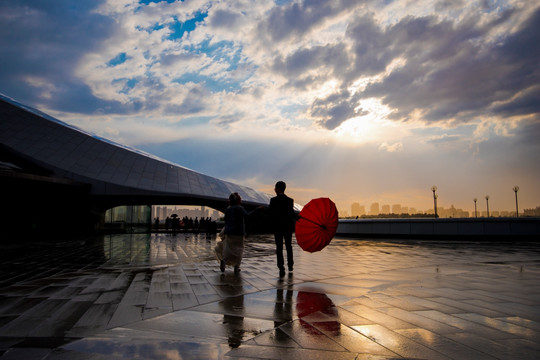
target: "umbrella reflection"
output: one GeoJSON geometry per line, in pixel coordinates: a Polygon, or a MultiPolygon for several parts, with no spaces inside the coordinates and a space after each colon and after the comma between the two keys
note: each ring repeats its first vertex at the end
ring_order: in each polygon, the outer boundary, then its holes
{"type": "Polygon", "coordinates": [[[340,323],[336,320],[338,317],[338,312],[336,306],[326,294],[322,293],[299,291],[297,296],[296,307],[296,311],[303,329],[308,333],[314,335],[320,335],[322,334],[311,325],[315,325],[319,329],[332,334],[333,335],[339,335],[340,331],[340,323]]]}

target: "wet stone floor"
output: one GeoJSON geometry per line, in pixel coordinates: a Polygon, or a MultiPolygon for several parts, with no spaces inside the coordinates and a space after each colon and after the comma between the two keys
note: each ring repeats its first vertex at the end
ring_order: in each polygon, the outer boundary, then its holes
{"type": "Polygon", "coordinates": [[[295,260],[294,271],[280,280],[275,263],[273,239],[267,235],[248,236],[241,272],[235,276],[232,267],[221,273],[212,251],[218,240],[215,235],[195,234],[131,234],[103,236],[64,242],[38,242],[1,245],[0,306],[0,359],[296,359],[540,359],[540,246],[534,243],[495,243],[337,239],[321,252],[307,253],[294,245],[295,260]]]}

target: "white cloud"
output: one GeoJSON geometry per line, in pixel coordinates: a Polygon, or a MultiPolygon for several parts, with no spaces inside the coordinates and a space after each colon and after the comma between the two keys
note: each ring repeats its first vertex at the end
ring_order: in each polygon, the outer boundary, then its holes
{"type": "Polygon", "coordinates": [[[391,144],[384,142],[379,146],[379,150],[381,150],[389,152],[399,152],[403,150],[403,144],[398,142],[391,144]]]}

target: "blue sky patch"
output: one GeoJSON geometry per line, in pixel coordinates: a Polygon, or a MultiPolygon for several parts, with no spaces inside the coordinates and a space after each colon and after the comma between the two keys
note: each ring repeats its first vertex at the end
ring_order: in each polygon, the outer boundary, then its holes
{"type": "Polygon", "coordinates": [[[128,79],[125,84],[124,87],[121,92],[126,94],[138,84],[140,80],[134,78],[132,79],[128,79]]]}
{"type": "Polygon", "coordinates": [[[127,60],[127,54],[125,52],[118,54],[115,58],[111,59],[107,64],[107,66],[112,67],[116,66],[123,63],[127,60]]]}
{"type": "Polygon", "coordinates": [[[202,22],[208,16],[208,12],[200,12],[195,17],[184,22],[178,21],[175,16],[175,23],[170,26],[171,33],[167,39],[174,40],[182,38],[187,31],[188,33],[194,30],[199,22],[202,22]]]}
{"type": "Polygon", "coordinates": [[[134,78],[130,79],[123,78],[119,79],[115,79],[111,82],[114,84],[119,83],[123,83],[124,85],[120,93],[124,94],[128,94],[130,90],[134,88],[140,81],[139,79],[134,78]]]}

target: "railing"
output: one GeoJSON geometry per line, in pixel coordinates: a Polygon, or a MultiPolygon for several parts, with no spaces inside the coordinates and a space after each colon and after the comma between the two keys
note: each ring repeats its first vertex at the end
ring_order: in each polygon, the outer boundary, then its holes
{"type": "Polygon", "coordinates": [[[504,237],[517,238],[535,238],[540,239],[540,218],[475,218],[413,219],[341,219],[336,234],[344,236],[403,237],[413,238],[466,237],[481,237],[500,238],[504,237]]]}

